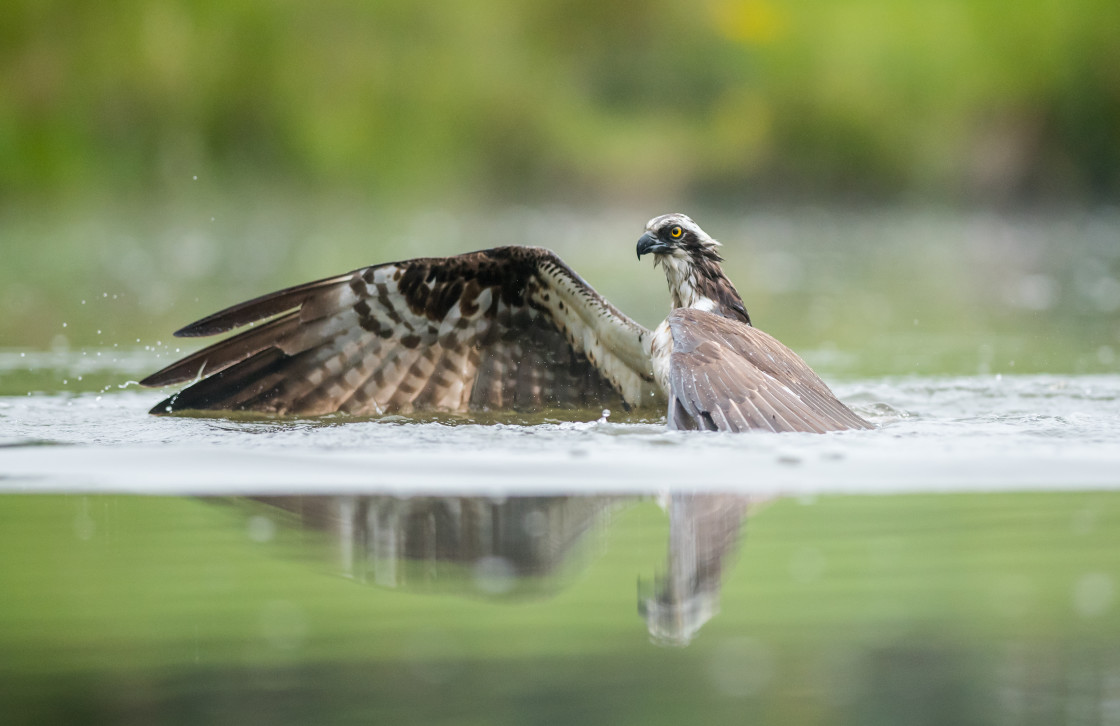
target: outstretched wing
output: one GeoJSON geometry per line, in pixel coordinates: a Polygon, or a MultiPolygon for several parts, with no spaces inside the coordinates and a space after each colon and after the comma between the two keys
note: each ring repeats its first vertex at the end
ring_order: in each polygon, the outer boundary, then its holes
{"type": "Polygon", "coordinates": [[[154,407],[152,413],[192,410],[243,410],[285,414],[316,415],[339,411],[358,414],[424,411],[532,410],[547,407],[656,404],[663,400],[652,380],[650,359],[644,343],[650,332],[615,309],[550,250],[528,247],[504,247],[444,258],[425,258],[378,265],[269,294],[220,311],[177,331],[176,336],[207,336],[268,320],[184,358],[141,381],[142,386],[156,387],[200,379],[154,407]]]}
{"type": "Polygon", "coordinates": [[[873,427],[842,404],[803,360],[785,346],[761,330],[711,313],[693,309],[677,309],[668,318],[673,345],[669,363],[670,396],[668,418],[669,428],[732,431],[754,430],[814,432],[847,429],[863,429],[873,427]]]}

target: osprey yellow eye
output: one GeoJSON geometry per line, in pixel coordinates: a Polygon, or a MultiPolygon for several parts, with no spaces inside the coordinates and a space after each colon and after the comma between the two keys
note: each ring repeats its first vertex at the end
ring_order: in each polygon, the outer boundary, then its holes
{"type": "Polygon", "coordinates": [[[679,226],[674,226],[670,231],[670,236],[674,239],[678,239],[682,237],[683,233],[683,229],[679,226]]]}

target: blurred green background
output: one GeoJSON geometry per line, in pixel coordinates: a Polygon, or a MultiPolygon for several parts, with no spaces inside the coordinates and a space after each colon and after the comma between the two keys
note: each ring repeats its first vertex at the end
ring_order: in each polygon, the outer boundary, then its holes
{"type": "Polygon", "coordinates": [[[1120,6],[1111,0],[946,0],[942,2],[729,0],[598,3],[591,0],[422,4],[409,1],[298,3],[257,0],[174,2],[142,0],[97,3],[7,2],[0,55],[4,91],[0,103],[0,184],[5,193],[172,188],[195,173],[215,184],[234,178],[349,187],[380,197],[427,201],[432,194],[507,200],[511,196],[539,199],[711,194],[733,200],[744,194],[865,194],[874,198],[923,193],[946,198],[1109,198],[1120,192],[1120,6]]]}
{"type": "Polygon", "coordinates": [[[632,266],[632,244],[646,218],[669,210],[687,211],[726,244],[730,270],[761,325],[790,343],[854,351],[853,373],[905,372],[916,362],[883,358],[906,332],[961,348],[925,371],[1115,370],[1120,336],[1120,225],[1115,204],[1120,195],[1120,7],[1114,0],[945,0],[939,3],[712,0],[702,3],[485,0],[466,4],[127,0],[99,4],[16,0],[5,3],[0,49],[0,347],[161,344],[168,331],[224,305],[285,285],[379,261],[520,242],[554,247],[597,287],[646,324],[655,324],[667,306],[659,274],[632,266]]]}

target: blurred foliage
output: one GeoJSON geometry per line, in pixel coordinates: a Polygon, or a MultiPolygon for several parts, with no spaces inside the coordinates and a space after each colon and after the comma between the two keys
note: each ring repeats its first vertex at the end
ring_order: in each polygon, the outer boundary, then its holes
{"type": "Polygon", "coordinates": [[[731,203],[743,195],[895,197],[900,194],[932,195],[951,200],[1106,199],[1120,190],[1120,5],[1113,0],[946,0],[942,2],[727,0],[600,3],[593,0],[424,4],[408,1],[299,3],[258,0],[123,0],[95,4],[45,0],[8,0],[0,30],[0,193],[29,195],[102,191],[146,194],[197,175],[214,184],[237,178],[309,188],[350,188],[395,201],[440,199],[673,198],[690,195],[731,203]]]}

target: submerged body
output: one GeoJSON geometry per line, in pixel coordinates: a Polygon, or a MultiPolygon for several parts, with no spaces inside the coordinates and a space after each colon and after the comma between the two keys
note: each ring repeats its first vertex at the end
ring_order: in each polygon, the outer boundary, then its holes
{"type": "Polygon", "coordinates": [[[622,314],[548,249],[507,246],[445,258],[423,258],[379,265],[283,290],[228,308],[177,331],[176,336],[206,336],[265,321],[178,361],[140,382],[147,387],[195,381],[151,410],[156,414],[188,410],[244,410],[278,414],[317,415],[336,412],[371,415],[433,411],[459,412],[623,405],[628,408],[667,405],[668,426],[675,429],[814,431],[870,427],[836,399],[821,380],[790,350],[751,325],[741,298],[721,271],[715,242],[683,214],[651,219],[637,253],[651,253],[665,269],[674,309],[654,333],[622,314]]]}

